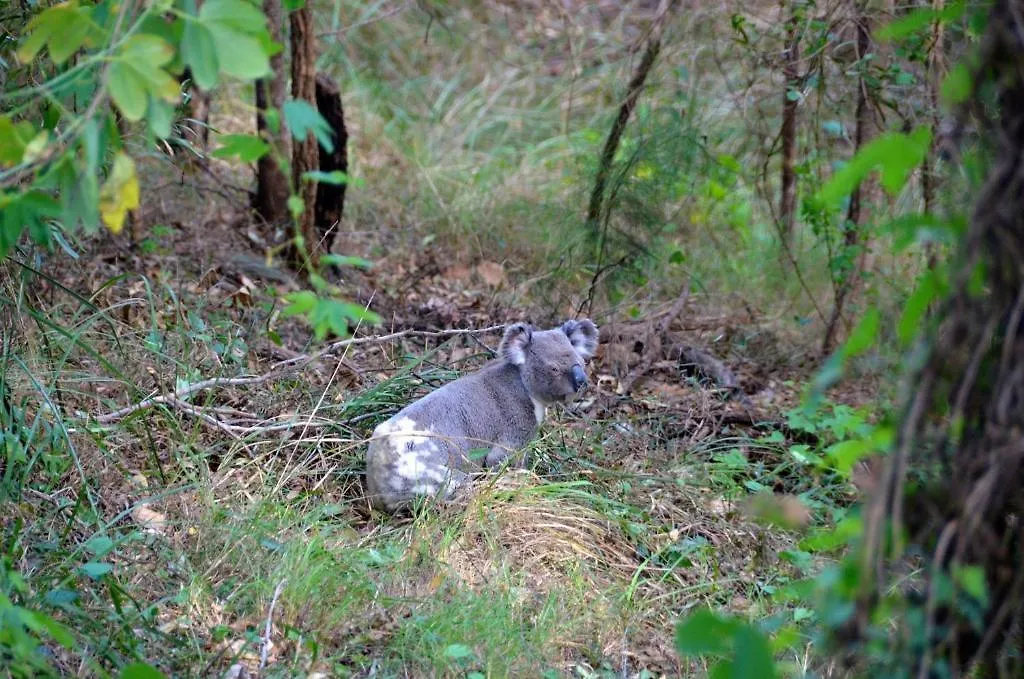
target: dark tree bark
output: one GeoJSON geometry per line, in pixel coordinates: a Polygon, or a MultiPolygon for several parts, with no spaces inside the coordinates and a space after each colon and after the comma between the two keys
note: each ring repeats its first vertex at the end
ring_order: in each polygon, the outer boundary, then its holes
{"type": "MultiPolygon", "coordinates": [[[[828,355],[834,348],[840,324],[843,318],[844,306],[855,285],[860,268],[859,262],[843,275],[839,280],[835,290],[834,306],[826,327],[822,345],[822,355],[828,355]]],[[[869,140],[873,121],[867,82],[863,71],[868,65],[861,63],[862,73],[859,79],[855,121],[854,153],[858,152],[869,140]]],[[[851,194],[846,217],[843,251],[848,254],[853,252],[861,243],[862,210],[862,197],[865,190],[866,180],[857,185],[851,194]]],[[[857,17],[857,58],[861,61],[871,48],[870,28],[865,8],[861,7],[857,17]]]]}
{"type": "MultiPolygon", "coordinates": [[[[272,145],[283,158],[290,158],[290,143],[282,119],[280,131],[276,135],[269,129],[264,112],[269,109],[280,111],[286,97],[288,76],[284,62],[285,58],[283,50],[269,59],[273,75],[256,83],[257,130],[259,135],[272,145]]],[[[280,226],[287,223],[289,219],[287,200],[290,194],[289,181],[274,154],[266,154],[257,163],[257,190],[253,202],[253,208],[265,222],[274,226],[280,226]]],[[[281,0],[264,0],[263,8],[268,20],[271,37],[275,42],[283,43],[284,15],[281,0]]]]}
{"type": "MultiPolygon", "coordinates": [[[[303,242],[301,247],[309,258],[308,265],[316,267],[322,247],[319,234],[315,228],[317,183],[304,180],[303,175],[308,172],[318,171],[319,165],[318,141],[310,131],[303,140],[298,140],[293,144],[292,163],[292,181],[302,200],[304,210],[298,219],[297,231],[303,242]]],[[[316,107],[315,38],[312,8],[307,2],[303,7],[290,14],[292,73],[292,99],[304,100],[316,107]]],[[[294,247],[290,250],[291,264],[299,271],[305,270],[307,263],[300,248],[294,247]]]]}
{"type": "Polygon", "coordinates": [[[964,677],[1024,677],[1024,445],[1024,37],[1024,0],[994,0],[971,73],[972,92],[957,114],[956,127],[973,122],[988,153],[987,175],[949,270],[950,293],[939,307],[935,322],[919,339],[917,358],[908,361],[901,417],[892,451],[885,457],[879,484],[866,508],[859,559],[866,575],[858,595],[857,611],[838,638],[845,658],[858,665],[856,676],[964,677]],[[883,597],[906,589],[908,555],[914,555],[918,596],[905,598],[906,609],[883,624],[889,647],[869,655],[862,650],[879,639],[876,612],[883,597]],[[972,587],[943,590],[965,565],[982,570],[985,603],[979,607],[972,587]],[[984,293],[975,290],[979,270],[983,275],[984,293]]]}
{"type": "Polygon", "coordinates": [[[795,233],[796,179],[794,168],[796,151],[797,118],[799,98],[789,95],[800,88],[800,78],[798,73],[799,51],[799,18],[795,3],[787,23],[784,56],[784,75],[786,83],[783,95],[783,105],[781,130],[782,160],[780,198],[780,215],[787,246],[792,244],[795,233]]]}
{"type": "MultiPolygon", "coordinates": [[[[337,171],[348,173],[347,143],[348,139],[347,130],[345,126],[343,104],[338,87],[327,75],[319,74],[316,78],[316,102],[319,113],[331,127],[335,134],[333,151],[327,151],[323,146],[319,146],[319,170],[326,173],[337,171]]],[[[330,252],[343,214],[346,186],[345,182],[339,185],[322,182],[317,185],[315,205],[315,221],[324,252],[330,252]]]]}

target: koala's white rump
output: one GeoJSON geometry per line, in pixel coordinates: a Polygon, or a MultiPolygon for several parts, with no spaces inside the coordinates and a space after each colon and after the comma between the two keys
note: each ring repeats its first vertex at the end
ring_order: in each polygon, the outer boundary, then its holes
{"type": "Polygon", "coordinates": [[[450,498],[474,468],[498,466],[532,439],[548,405],[569,400],[587,384],[584,366],[597,349],[598,331],[593,321],[566,321],[561,327],[540,331],[520,322],[507,327],[496,358],[478,371],[447,384],[409,405],[375,429],[368,447],[366,475],[368,498],[374,508],[392,511],[408,505],[419,496],[450,498]],[[484,449],[483,459],[471,459],[469,452],[484,449]]]}

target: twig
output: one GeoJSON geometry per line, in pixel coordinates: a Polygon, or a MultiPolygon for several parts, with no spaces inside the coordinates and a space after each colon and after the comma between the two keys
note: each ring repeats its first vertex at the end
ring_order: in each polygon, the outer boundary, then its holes
{"type": "Polygon", "coordinates": [[[671,308],[656,325],[651,320],[644,346],[648,350],[640,363],[622,382],[623,394],[629,394],[636,382],[650,370],[656,358],[654,354],[649,350],[652,344],[651,340],[655,336],[664,336],[675,319],[684,310],[690,294],[690,281],[686,285],[671,308]]]}
{"type": "Polygon", "coordinates": [[[262,647],[261,650],[259,671],[262,674],[267,662],[269,652],[270,640],[272,628],[272,620],[274,611],[278,598],[283,587],[287,582],[287,578],[280,581],[275,588],[269,608],[266,621],[262,647]]]}
{"type": "Polygon", "coordinates": [[[261,375],[226,378],[211,378],[181,388],[170,394],[153,396],[126,407],[97,417],[96,421],[101,424],[109,424],[136,412],[159,404],[182,400],[200,391],[217,387],[249,385],[256,385],[298,371],[311,363],[344,347],[383,342],[409,337],[423,337],[432,338],[482,334],[502,330],[505,325],[497,325],[479,329],[462,329],[439,331],[429,331],[407,330],[379,336],[352,338],[340,340],[313,354],[304,354],[275,363],[268,372],[261,375]]]}

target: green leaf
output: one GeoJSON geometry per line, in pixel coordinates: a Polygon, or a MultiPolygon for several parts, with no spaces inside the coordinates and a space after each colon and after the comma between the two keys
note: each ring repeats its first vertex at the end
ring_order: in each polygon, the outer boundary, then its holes
{"type": "Polygon", "coordinates": [[[65,626],[47,615],[37,612],[31,612],[35,623],[44,630],[50,637],[64,648],[69,649],[73,647],[74,641],[71,631],[65,626]]]}
{"type": "Polygon", "coordinates": [[[301,141],[305,140],[309,132],[313,133],[323,148],[329,152],[333,151],[333,140],[334,132],[327,122],[314,107],[304,100],[289,99],[282,107],[282,112],[286,123],[295,139],[301,141]]]}
{"type": "Polygon", "coordinates": [[[99,579],[113,570],[113,566],[111,564],[103,562],[87,562],[78,569],[84,574],[95,580],[99,579]]]}
{"type": "Polygon", "coordinates": [[[209,34],[221,72],[246,81],[270,75],[268,49],[263,43],[266,36],[266,18],[255,5],[239,0],[207,0],[199,11],[198,20],[209,34]]]}
{"type": "Polygon", "coordinates": [[[469,658],[474,656],[474,653],[470,647],[462,644],[452,644],[447,646],[444,653],[447,658],[458,660],[469,658]]]}
{"type": "Polygon", "coordinates": [[[254,80],[271,74],[269,59],[264,49],[258,40],[231,29],[215,25],[208,26],[213,39],[221,72],[236,78],[244,80],[254,80]]]}
{"type": "Polygon", "coordinates": [[[114,541],[106,535],[96,535],[84,544],[84,548],[91,554],[95,556],[101,557],[112,551],[115,545],[114,541]]]}
{"type": "Polygon", "coordinates": [[[76,52],[80,49],[85,42],[91,27],[88,12],[76,11],[72,20],[60,30],[59,39],[51,39],[48,45],[51,59],[57,64],[61,64],[66,61],[76,52]]]}
{"type": "Polygon", "coordinates": [[[22,161],[26,147],[35,135],[35,130],[32,124],[27,121],[22,121],[16,124],[7,116],[0,116],[0,166],[7,167],[16,165],[22,161]]]}
{"type": "Polygon", "coordinates": [[[305,205],[301,197],[297,195],[290,195],[287,201],[287,206],[294,219],[298,219],[301,216],[305,209],[305,205]]]}
{"type": "Polygon", "coordinates": [[[155,98],[151,96],[149,99],[147,118],[149,124],[149,128],[155,136],[161,139],[166,139],[171,136],[173,122],[175,115],[175,110],[174,106],[164,101],[155,98]]]}
{"type": "Polygon", "coordinates": [[[936,272],[929,270],[922,275],[915,290],[906,303],[903,309],[897,325],[897,334],[901,345],[907,346],[920,330],[922,320],[931,302],[938,298],[943,287],[936,272]]]}
{"type": "Polygon", "coordinates": [[[866,438],[842,441],[828,447],[825,451],[831,461],[834,468],[845,476],[849,476],[855,464],[866,456],[873,453],[887,451],[894,438],[892,428],[887,426],[878,426],[866,438]]]}
{"type": "Polygon", "coordinates": [[[729,650],[731,638],[737,627],[737,622],[724,618],[707,609],[702,609],[691,615],[677,624],[675,641],[677,651],[683,656],[721,655],[729,650]]]}
{"type": "Polygon", "coordinates": [[[962,0],[958,0],[939,10],[929,7],[915,9],[899,19],[891,22],[879,28],[876,32],[877,40],[886,41],[903,38],[918,32],[936,22],[945,23],[955,20],[962,16],[967,4],[962,0]]]}
{"type": "Polygon", "coordinates": [[[146,112],[147,102],[147,84],[135,70],[124,61],[116,61],[110,65],[107,74],[108,90],[112,99],[126,119],[133,122],[140,120],[146,112]]]}
{"type": "Polygon", "coordinates": [[[321,256],[321,262],[325,264],[332,264],[339,267],[346,266],[352,266],[363,269],[372,269],[373,263],[363,258],[355,256],[346,256],[329,253],[321,256]]]}
{"type": "Polygon", "coordinates": [[[310,313],[318,301],[317,297],[312,291],[304,290],[285,295],[285,301],[289,303],[280,313],[285,317],[310,313]]]}
{"type": "Polygon", "coordinates": [[[30,62],[42,48],[44,44],[48,47],[52,61],[57,64],[63,63],[84,44],[93,25],[88,9],[79,7],[77,0],[71,0],[51,7],[41,12],[31,19],[25,28],[29,31],[29,36],[17,51],[18,58],[24,63],[30,62]]]}
{"type": "Polygon", "coordinates": [[[963,102],[970,96],[973,89],[973,78],[970,70],[966,64],[960,62],[955,65],[946,76],[940,87],[941,96],[944,101],[950,104],[957,104],[963,102]]]}
{"type": "Polygon", "coordinates": [[[215,23],[225,27],[232,28],[241,33],[246,34],[258,33],[266,27],[267,20],[264,14],[254,4],[240,0],[207,0],[202,6],[198,14],[200,22],[206,24],[215,23]]]}
{"type": "Polygon", "coordinates": [[[966,592],[983,605],[987,607],[989,599],[987,582],[984,569],[978,566],[955,566],[952,573],[954,581],[966,592]]]}
{"type": "Polygon", "coordinates": [[[871,307],[864,315],[852,331],[843,348],[842,352],[845,357],[851,357],[861,354],[873,345],[877,337],[880,326],[880,315],[877,308],[871,307]]]}
{"type": "Polygon", "coordinates": [[[198,21],[192,20],[186,20],[181,46],[181,51],[186,65],[190,67],[192,75],[198,87],[203,90],[210,90],[217,84],[219,64],[216,47],[212,34],[208,28],[198,21]]]}
{"type": "Polygon", "coordinates": [[[49,235],[48,221],[62,213],[60,207],[54,198],[39,190],[32,190],[21,194],[0,194],[0,257],[5,256],[18,241],[27,228],[37,242],[49,235]]]}
{"type": "Polygon", "coordinates": [[[140,662],[128,665],[122,668],[120,676],[121,679],[167,679],[164,674],[149,664],[140,662]]]}
{"type": "Polygon", "coordinates": [[[850,193],[875,169],[881,169],[881,185],[891,194],[897,193],[905,184],[912,170],[924,160],[930,147],[931,131],[927,126],[920,126],[908,134],[892,132],[881,135],[864,146],[840,169],[835,173],[816,195],[815,199],[831,206],[850,193]]]}
{"type": "Polygon", "coordinates": [[[248,163],[256,162],[270,150],[270,146],[257,135],[231,134],[218,136],[222,146],[210,154],[217,158],[224,158],[237,157],[242,161],[248,163]]]}
{"type": "Polygon", "coordinates": [[[335,185],[343,185],[355,182],[348,174],[339,170],[330,172],[314,171],[305,172],[301,177],[307,181],[313,181],[335,185]]]}
{"type": "Polygon", "coordinates": [[[735,649],[731,676],[735,679],[774,679],[776,671],[773,655],[770,644],[764,635],[750,625],[742,625],[734,634],[734,645],[735,649]]]}

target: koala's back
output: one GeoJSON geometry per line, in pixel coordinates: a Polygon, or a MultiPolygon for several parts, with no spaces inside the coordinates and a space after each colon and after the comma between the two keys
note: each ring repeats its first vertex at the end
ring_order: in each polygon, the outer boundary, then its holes
{"type": "Polygon", "coordinates": [[[531,399],[515,366],[499,360],[487,365],[479,371],[447,384],[408,406],[375,429],[367,451],[367,489],[373,506],[393,509],[420,495],[449,495],[468,477],[466,470],[480,466],[480,460],[470,460],[466,455],[473,449],[489,449],[498,446],[514,449],[525,445],[535,433],[541,410],[531,399]]]}

